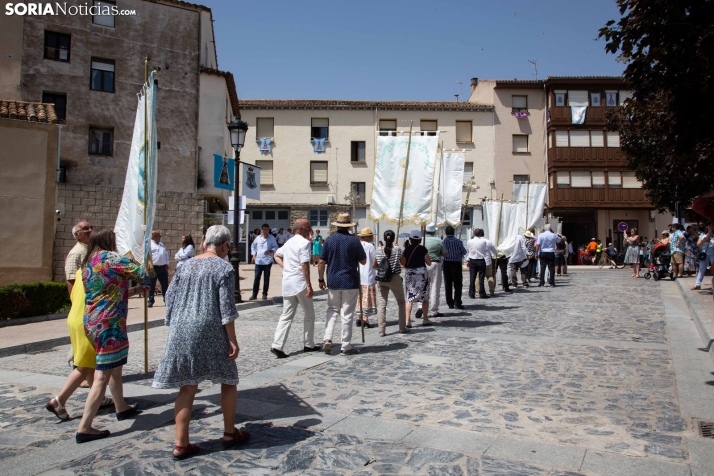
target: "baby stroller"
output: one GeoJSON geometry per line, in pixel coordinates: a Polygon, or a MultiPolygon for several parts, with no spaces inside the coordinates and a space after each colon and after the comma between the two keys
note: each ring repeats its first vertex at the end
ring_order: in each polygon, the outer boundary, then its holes
{"type": "Polygon", "coordinates": [[[652,255],[650,269],[645,273],[644,277],[648,280],[651,276],[656,281],[668,275],[670,276],[671,280],[676,280],[670,269],[671,256],[668,245],[660,243],[655,246],[652,251],[652,255]]]}

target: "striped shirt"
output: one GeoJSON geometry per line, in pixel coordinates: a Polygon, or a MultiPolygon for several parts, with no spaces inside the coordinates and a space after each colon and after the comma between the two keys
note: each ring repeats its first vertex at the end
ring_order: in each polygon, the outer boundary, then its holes
{"type": "Polygon", "coordinates": [[[467,254],[467,251],[462,242],[458,239],[451,235],[447,235],[443,241],[443,246],[447,253],[447,255],[443,261],[462,262],[463,256],[467,254]]]}
{"type": "MultiPolygon", "coordinates": [[[[392,249],[391,254],[389,258],[391,269],[393,274],[401,274],[401,267],[400,258],[403,251],[401,247],[394,246],[392,249]]],[[[384,251],[384,247],[380,247],[376,249],[375,256],[378,266],[386,256],[384,251]]]]}

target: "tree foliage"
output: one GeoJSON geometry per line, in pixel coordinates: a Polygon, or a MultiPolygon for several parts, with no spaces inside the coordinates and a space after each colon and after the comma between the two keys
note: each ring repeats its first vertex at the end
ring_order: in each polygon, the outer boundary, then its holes
{"type": "Polygon", "coordinates": [[[622,19],[609,21],[600,31],[599,37],[606,40],[606,52],[619,55],[626,66],[624,77],[629,82],[633,95],[621,110],[608,116],[608,128],[620,131],[621,150],[655,206],[661,210],[673,210],[678,200],[681,206],[688,206],[696,196],[714,188],[714,2],[709,0],[617,0],[622,19]]]}

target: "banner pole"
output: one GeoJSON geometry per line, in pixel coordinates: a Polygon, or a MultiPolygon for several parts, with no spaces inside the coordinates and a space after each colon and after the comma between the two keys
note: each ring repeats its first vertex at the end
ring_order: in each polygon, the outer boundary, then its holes
{"type": "MultiPolygon", "coordinates": [[[[145,202],[144,205],[144,234],[152,232],[146,229],[147,223],[148,203],[148,155],[149,151],[148,136],[148,91],[144,90],[144,164],[143,185],[145,202]]],[[[148,375],[148,293],[145,289],[144,296],[144,355],[145,359],[144,366],[144,372],[148,375]]],[[[144,88],[148,82],[149,57],[145,57],[145,77],[144,88]]],[[[144,266],[147,269],[147,257],[143,256],[144,266]]],[[[162,288],[162,293],[167,293],[162,288]]]]}
{"type": "Polygon", "coordinates": [[[439,159],[439,163],[437,183],[436,205],[434,217],[434,226],[438,228],[439,198],[441,190],[441,175],[442,169],[444,165],[443,160],[443,142],[442,140],[441,149],[441,153],[439,159]]]}
{"type": "Polygon", "coordinates": [[[406,186],[407,177],[409,162],[411,141],[413,125],[413,121],[412,119],[410,126],[407,152],[405,162],[405,170],[403,179],[401,199],[399,216],[397,232],[396,239],[398,244],[399,232],[401,227],[403,214],[403,208],[406,186]]]}
{"type": "Polygon", "coordinates": [[[528,230],[529,208],[529,195],[530,181],[526,181],[526,212],[524,233],[528,230]]]}
{"type": "MultiPolygon", "coordinates": [[[[461,241],[464,226],[463,223],[464,214],[468,207],[470,198],[470,194],[473,187],[473,181],[476,176],[472,175],[468,183],[467,197],[466,198],[465,206],[462,208],[460,216],[461,216],[461,221],[459,233],[459,240],[461,241]]],[[[471,219],[472,227],[474,218],[472,215],[471,219]]],[[[483,217],[483,211],[482,214],[483,217]]]]}

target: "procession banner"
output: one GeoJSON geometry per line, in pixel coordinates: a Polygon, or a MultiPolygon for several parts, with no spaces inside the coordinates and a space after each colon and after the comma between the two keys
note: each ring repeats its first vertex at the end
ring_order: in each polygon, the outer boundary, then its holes
{"type": "Polygon", "coordinates": [[[532,227],[541,228],[543,224],[543,215],[547,194],[547,183],[514,182],[513,187],[513,200],[516,202],[522,202],[524,205],[518,214],[517,223],[521,233],[532,227]]]}
{"type": "Polygon", "coordinates": [[[260,200],[260,171],[261,169],[251,164],[243,163],[242,178],[241,191],[247,198],[251,199],[260,200]]]}
{"type": "Polygon", "coordinates": [[[517,219],[520,213],[525,213],[525,202],[497,201],[485,201],[483,204],[483,224],[484,236],[493,242],[499,252],[503,252],[506,256],[510,256],[514,249],[519,232],[518,228],[517,219]]]}
{"type": "Polygon", "coordinates": [[[411,136],[411,142],[406,184],[404,178],[409,136],[377,136],[377,153],[370,211],[370,219],[375,222],[383,220],[398,225],[412,223],[422,226],[429,223],[432,216],[432,199],[436,152],[439,136],[411,136]],[[404,192],[404,199],[401,224],[399,222],[402,189],[404,192]]]}
{"type": "MultiPolygon", "coordinates": [[[[463,183],[464,177],[463,173],[464,169],[465,151],[444,151],[442,160],[441,173],[438,186],[439,193],[438,200],[438,210],[435,210],[435,218],[434,222],[438,228],[449,224],[455,227],[461,224],[462,213],[461,209],[462,203],[463,183]]],[[[437,189],[437,184],[435,180],[435,189],[437,189]]],[[[439,176],[438,169],[435,175],[439,176]]]]}
{"type": "Polygon", "coordinates": [[[231,191],[235,189],[235,159],[233,158],[225,157],[218,154],[214,154],[214,187],[220,189],[231,190],[231,191]]]}
{"type": "Polygon", "coordinates": [[[150,271],[152,267],[151,260],[150,237],[154,219],[156,200],[157,159],[156,109],[157,86],[154,81],[154,71],[138,95],[138,102],[133,135],[122,200],[114,229],[116,236],[117,249],[120,254],[125,255],[143,265],[150,271]],[[144,225],[144,213],[146,209],[146,225],[144,225]],[[146,190],[144,186],[144,177],[146,177],[146,190]],[[145,169],[145,159],[149,167],[145,169]]]}

